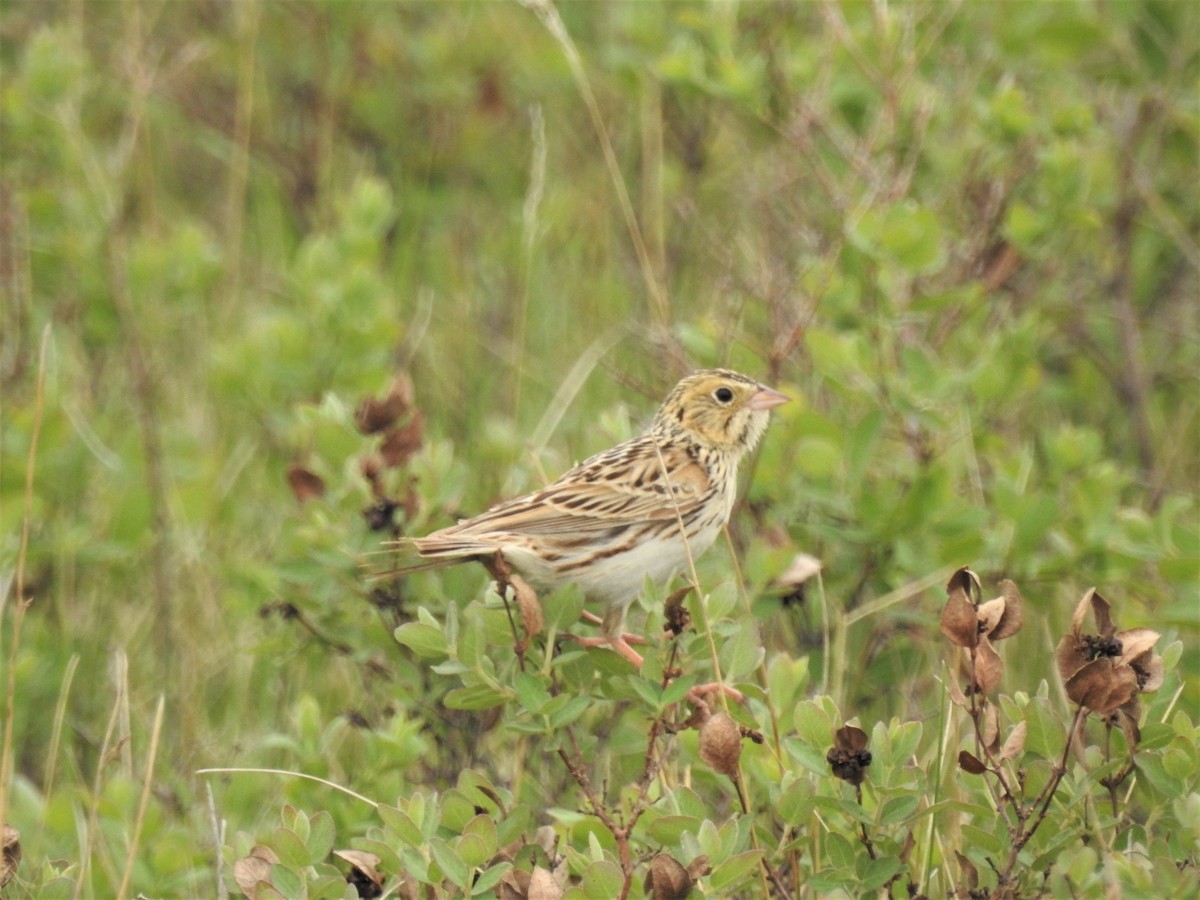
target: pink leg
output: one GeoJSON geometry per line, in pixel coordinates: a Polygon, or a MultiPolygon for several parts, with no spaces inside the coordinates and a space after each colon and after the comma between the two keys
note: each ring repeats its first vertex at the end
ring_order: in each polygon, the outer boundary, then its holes
{"type": "Polygon", "coordinates": [[[719,682],[712,682],[692,687],[685,698],[694,705],[706,705],[705,696],[710,694],[723,693],[731,699],[738,703],[744,702],[745,698],[741,692],[730,686],[719,682]]]}
{"type": "Polygon", "coordinates": [[[642,656],[630,646],[630,641],[638,643],[646,643],[645,639],[635,635],[629,635],[586,637],[581,637],[574,635],[567,635],[584,647],[609,647],[623,656],[633,664],[635,668],[640,669],[644,661],[642,656]]]}

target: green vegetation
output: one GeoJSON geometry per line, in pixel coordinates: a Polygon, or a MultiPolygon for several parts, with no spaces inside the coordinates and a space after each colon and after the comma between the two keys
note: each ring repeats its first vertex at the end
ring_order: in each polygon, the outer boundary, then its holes
{"type": "MultiPolygon", "coordinates": [[[[1200,5],[1180,2],[518,4],[514,3],[4,2],[0,10],[0,682],[5,688],[0,820],[19,830],[22,857],[4,896],[237,896],[358,896],[344,874],[379,875],[392,896],[676,896],[695,880],[692,896],[948,896],[1186,896],[1200,890],[1200,535],[1195,484],[1200,465],[1200,201],[1200,5]],[[789,393],[752,465],[729,538],[702,558],[686,631],[647,652],[646,668],[549,638],[582,628],[572,592],[540,599],[545,628],[529,636],[476,565],[394,580],[384,539],[428,531],[525,489],[637,430],[683,370],[725,363],[789,393]],[[400,419],[364,435],[360,403],[397,387],[400,419]],[[1025,627],[1010,635],[980,605],[1019,586],[1025,627]],[[746,703],[685,703],[688,686],[719,677],[739,687],[746,703]],[[1113,604],[1114,629],[1072,617],[1090,587],[1113,604]],[[1112,643],[1137,627],[1162,635],[1132,663],[1112,643]],[[780,579],[801,552],[821,560],[821,577],[780,579]]],[[[646,592],[630,619],[647,636],[660,630],[668,587],[646,592]]]]}

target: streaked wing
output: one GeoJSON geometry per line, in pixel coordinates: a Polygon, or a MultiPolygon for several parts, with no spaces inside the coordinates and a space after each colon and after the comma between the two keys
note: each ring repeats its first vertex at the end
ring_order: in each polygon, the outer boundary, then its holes
{"type": "Polygon", "coordinates": [[[657,451],[653,440],[644,435],[591,458],[564,474],[559,480],[539,491],[498,505],[483,513],[429,537],[480,535],[494,533],[545,535],[585,535],[606,532],[616,527],[689,515],[711,494],[712,487],[705,469],[679,444],[660,445],[657,451]]]}

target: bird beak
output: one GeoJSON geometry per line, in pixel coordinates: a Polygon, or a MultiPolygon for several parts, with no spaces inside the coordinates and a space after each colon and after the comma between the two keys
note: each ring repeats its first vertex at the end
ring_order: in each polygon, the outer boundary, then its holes
{"type": "Polygon", "coordinates": [[[753,410],[768,410],[787,402],[791,399],[785,395],[767,387],[760,385],[758,390],[750,398],[748,407],[753,410]]]}

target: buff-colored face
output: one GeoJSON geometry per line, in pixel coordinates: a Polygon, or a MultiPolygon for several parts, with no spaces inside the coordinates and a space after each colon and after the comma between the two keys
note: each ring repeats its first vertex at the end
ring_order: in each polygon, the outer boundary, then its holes
{"type": "Polygon", "coordinates": [[[747,377],[728,370],[703,370],[683,379],[670,394],[659,412],[659,418],[672,427],[682,428],[705,446],[738,453],[746,452],[755,446],[766,428],[770,409],[788,401],[787,397],[747,377]]]}

